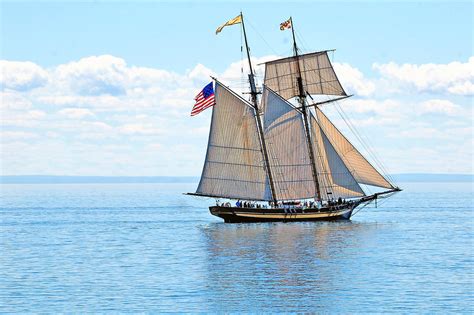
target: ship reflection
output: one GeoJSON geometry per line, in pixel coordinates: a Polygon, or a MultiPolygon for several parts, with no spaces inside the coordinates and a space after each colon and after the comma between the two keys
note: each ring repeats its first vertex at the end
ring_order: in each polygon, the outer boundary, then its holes
{"type": "Polygon", "coordinates": [[[319,309],[327,311],[331,300],[331,293],[338,289],[342,277],[347,281],[351,267],[346,264],[357,255],[363,255],[357,249],[371,239],[375,224],[346,221],[343,222],[299,223],[228,224],[217,223],[204,226],[201,230],[207,252],[207,288],[219,296],[211,302],[217,309],[242,309],[239,301],[251,299],[256,309],[280,305],[290,312],[293,304],[296,311],[303,302],[313,310],[319,309]]]}

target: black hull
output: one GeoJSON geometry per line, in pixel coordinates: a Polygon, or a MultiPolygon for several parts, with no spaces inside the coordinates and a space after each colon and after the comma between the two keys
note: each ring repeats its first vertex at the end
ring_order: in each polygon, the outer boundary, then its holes
{"type": "Polygon", "coordinates": [[[254,208],[245,208],[225,206],[212,206],[208,208],[212,214],[221,218],[227,223],[277,222],[290,222],[313,221],[326,221],[349,220],[355,207],[359,204],[357,203],[352,203],[329,208],[315,209],[279,209],[274,208],[270,209],[254,208]]]}

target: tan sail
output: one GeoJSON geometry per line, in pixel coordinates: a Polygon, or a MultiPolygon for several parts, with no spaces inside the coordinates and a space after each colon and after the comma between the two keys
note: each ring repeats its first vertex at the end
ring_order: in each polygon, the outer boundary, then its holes
{"type": "Polygon", "coordinates": [[[366,195],[331,143],[316,121],[315,117],[311,113],[311,139],[316,157],[315,158],[316,167],[318,171],[318,178],[320,185],[322,199],[330,199],[360,197],[366,195]]]}
{"type": "Polygon", "coordinates": [[[262,103],[264,110],[263,120],[264,124],[264,135],[267,147],[269,158],[269,164],[272,171],[277,199],[282,200],[291,200],[309,198],[315,197],[315,189],[311,171],[311,167],[305,135],[302,117],[300,113],[286,101],[272,91],[264,87],[262,99],[262,103]]]}
{"type": "Polygon", "coordinates": [[[215,94],[216,104],[213,109],[207,154],[200,182],[196,194],[226,198],[257,200],[272,200],[268,186],[258,134],[254,109],[246,102],[218,82],[216,82],[215,94]]]}
{"type": "Polygon", "coordinates": [[[316,108],[316,113],[318,120],[318,122],[330,142],[344,162],[358,183],[387,188],[394,188],[361,154],[331,122],[323,112],[318,108],[316,108]]]}
{"type": "MultiPolygon", "coordinates": [[[[346,94],[335,73],[326,51],[322,51],[298,56],[304,91],[314,95],[334,95],[345,96],[346,94]]],[[[265,75],[264,84],[287,100],[299,95],[297,83],[298,72],[296,57],[286,58],[275,60],[265,63],[265,75]]]]}

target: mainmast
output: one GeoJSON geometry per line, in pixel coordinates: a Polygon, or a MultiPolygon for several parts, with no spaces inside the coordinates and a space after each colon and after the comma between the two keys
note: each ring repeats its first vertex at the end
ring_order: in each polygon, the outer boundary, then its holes
{"type": "Polygon", "coordinates": [[[240,14],[241,16],[243,33],[245,42],[246,50],[249,66],[250,73],[248,75],[250,87],[251,101],[255,109],[255,112],[257,124],[261,142],[262,152],[264,156],[265,164],[266,171],[268,176],[272,198],[275,205],[276,205],[277,201],[274,184],[269,162],[268,153],[264,136],[262,123],[260,118],[260,114],[258,105],[257,94],[258,94],[255,83],[255,79],[252,65],[250,56],[250,52],[245,29],[244,20],[242,12],[240,14]]]}
{"type": "Polygon", "coordinates": [[[299,55],[295,37],[294,29],[294,25],[291,16],[290,18],[291,28],[292,32],[294,56],[296,60],[297,72],[298,98],[301,105],[301,110],[303,118],[306,135],[307,142],[309,155],[310,159],[313,178],[318,200],[321,200],[321,195],[320,188],[316,166],[313,147],[311,142],[310,133],[310,129],[308,119],[307,107],[306,102],[306,94],[303,85],[303,81],[299,61],[299,55]]]}

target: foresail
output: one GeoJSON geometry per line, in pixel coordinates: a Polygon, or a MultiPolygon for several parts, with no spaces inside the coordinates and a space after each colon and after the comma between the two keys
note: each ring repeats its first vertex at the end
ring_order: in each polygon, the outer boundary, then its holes
{"type": "MultiPolygon", "coordinates": [[[[327,95],[336,95],[345,96],[346,94],[335,73],[326,51],[322,51],[298,56],[304,90],[311,94],[316,95],[322,94],[327,95]]],[[[264,82],[266,86],[280,95],[287,100],[299,95],[297,83],[298,72],[296,60],[295,56],[276,60],[265,63],[265,77],[264,82]]]]}
{"type": "Polygon", "coordinates": [[[365,195],[363,191],[327,137],[318,124],[313,114],[310,115],[312,135],[312,142],[314,150],[316,156],[315,161],[318,172],[318,178],[320,185],[321,195],[323,199],[329,199],[360,197],[365,195]]]}
{"type": "Polygon", "coordinates": [[[315,194],[315,190],[308,150],[302,117],[300,113],[286,101],[269,89],[264,87],[262,99],[262,105],[264,109],[264,133],[269,159],[269,164],[272,171],[276,197],[279,200],[291,200],[309,198],[314,198],[315,194]]]}
{"type": "Polygon", "coordinates": [[[330,121],[319,108],[316,108],[316,112],[319,124],[326,135],[328,139],[351,172],[355,179],[358,183],[392,189],[393,187],[360,153],[330,121]]]}
{"type": "Polygon", "coordinates": [[[214,104],[206,158],[200,182],[196,192],[198,194],[217,197],[256,200],[271,200],[271,193],[269,189],[259,140],[257,127],[253,108],[238,96],[216,81],[215,95],[216,105],[214,104]]]}

